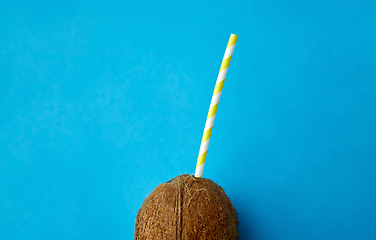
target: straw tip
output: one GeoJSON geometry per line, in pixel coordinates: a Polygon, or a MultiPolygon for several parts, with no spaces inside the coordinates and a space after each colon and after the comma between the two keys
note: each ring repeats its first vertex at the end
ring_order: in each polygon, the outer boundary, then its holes
{"type": "Polygon", "coordinates": [[[237,37],[239,36],[235,34],[231,34],[231,36],[235,36],[237,37]]]}

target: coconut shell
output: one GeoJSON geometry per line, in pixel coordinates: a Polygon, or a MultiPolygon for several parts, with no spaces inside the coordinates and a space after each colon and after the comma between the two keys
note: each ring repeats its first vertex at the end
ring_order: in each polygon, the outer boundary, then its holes
{"type": "Polygon", "coordinates": [[[222,188],[209,179],[203,179],[197,178],[191,175],[185,174],[174,178],[167,182],[159,185],[145,200],[137,215],[135,230],[135,239],[174,239],[178,240],[189,239],[238,239],[238,222],[235,210],[229,199],[222,188]]]}

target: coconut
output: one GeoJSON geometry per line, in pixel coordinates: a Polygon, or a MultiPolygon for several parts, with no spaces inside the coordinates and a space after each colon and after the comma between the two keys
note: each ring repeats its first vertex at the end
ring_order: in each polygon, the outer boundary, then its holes
{"type": "Polygon", "coordinates": [[[150,195],[145,200],[137,215],[135,230],[135,239],[175,239],[179,240],[186,239],[238,239],[238,222],[235,210],[229,199],[222,188],[212,181],[208,179],[203,179],[197,178],[191,175],[185,174],[174,178],[171,180],[156,187],[150,195]]]}

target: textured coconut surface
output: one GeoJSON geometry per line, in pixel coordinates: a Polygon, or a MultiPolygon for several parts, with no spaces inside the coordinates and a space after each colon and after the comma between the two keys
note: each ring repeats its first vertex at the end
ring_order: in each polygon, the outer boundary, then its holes
{"type": "Polygon", "coordinates": [[[137,215],[135,230],[135,239],[234,239],[238,239],[238,222],[235,210],[229,199],[222,188],[209,179],[200,179],[191,175],[185,174],[174,178],[171,180],[156,187],[150,195],[145,200],[137,215]]]}

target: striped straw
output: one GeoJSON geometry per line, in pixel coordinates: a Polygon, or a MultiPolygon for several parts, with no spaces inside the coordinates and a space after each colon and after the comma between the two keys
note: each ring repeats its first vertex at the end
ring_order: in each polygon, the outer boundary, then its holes
{"type": "Polygon", "coordinates": [[[206,122],[203,136],[199,152],[195,173],[195,177],[202,178],[205,162],[210,140],[212,130],[220,98],[225,80],[233,53],[237,40],[238,36],[234,34],[231,34],[221,66],[215,87],[210,106],[206,122]]]}

